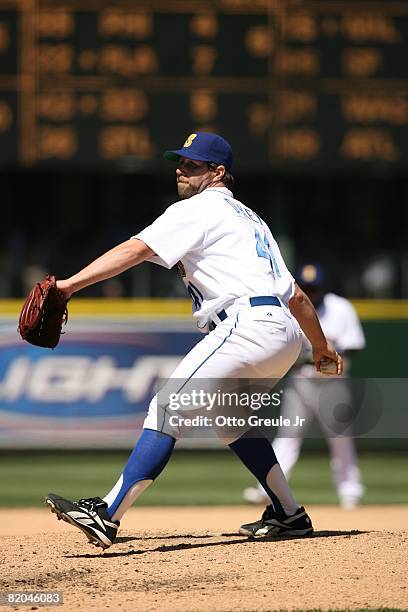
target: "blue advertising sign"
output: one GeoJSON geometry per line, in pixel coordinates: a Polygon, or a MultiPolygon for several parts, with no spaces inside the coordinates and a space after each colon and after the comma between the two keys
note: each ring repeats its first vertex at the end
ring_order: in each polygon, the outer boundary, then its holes
{"type": "Polygon", "coordinates": [[[134,331],[116,326],[107,321],[105,325],[100,323],[93,329],[70,331],[53,351],[32,346],[21,341],[17,334],[1,334],[0,351],[0,447],[57,446],[86,447],[93,446],[126,447],[132,446],[140,430],[158,379],[169,376],[183,357],[203,337],[192,329],[169,331],[158,330],[134,331]]]}

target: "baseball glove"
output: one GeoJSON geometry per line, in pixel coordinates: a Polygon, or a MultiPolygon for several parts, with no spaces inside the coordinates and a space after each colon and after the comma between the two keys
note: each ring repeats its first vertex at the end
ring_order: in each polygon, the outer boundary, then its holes
{"type": "Polygon", "coordinates": [[[32,289],[28,295],[25,301],[20,314],[18,330],[22,338],[28,342],[35,345],[49,348],[53,348],[58,344],[62,330],[62,325],[67,323],[68,318],[67,301],[63,293],[57,289],[55,276],[46,275],[45,279],[41,283],[37,283],[32,289]]]}

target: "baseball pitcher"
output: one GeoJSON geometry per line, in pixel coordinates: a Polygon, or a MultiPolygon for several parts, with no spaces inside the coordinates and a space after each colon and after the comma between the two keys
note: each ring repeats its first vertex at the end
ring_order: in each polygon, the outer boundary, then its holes
{"type": "MultiPolygon", "coordinates": [[[[193,311],[198,327],[207,334],[184,358],[170,378],[182,382],[179,391],[196,379],[217,380],[240,378],[265,378],[279,380],[297,359],[302,343],[301,328],[311,343],[314,365],[318,372],[329,364],[337,375],[342,374],[342,360],[323,334],[314,307],[288,271],[270,229],[256,213],[235,198],[232,192],[234,181],[232,173],[233,159],[230,144],[219,135],[203,132],[190,135],[180,149],[166,152],[164,157],[175,162],[179,200],[172,205],[148,227],[98,258],[72,277],[57,281],[57,288],[68,298],[85,287],[112,277],[146,261],[170,268],[177,265],[193,304],[193,311]]],[[[115,485],[104,497],[92,497],[73,502],[51,493],[45,498],[53,512],[85,533],[90,542],[105,549],[114,543],[122,516],[139,495],[157,478],[168,462],[180,432],[166,405],[155,396],[150,404],[142,433],[115,485]]],[[[271,501],[260,520],[240,527],[240,533],[251,536],[273,534],[306,535],[313,531],[312,523],[304,508],[295,501],[269,440],[255,436],[247,429],[228,441],[229,446],[261,484],[271,501]]]]}

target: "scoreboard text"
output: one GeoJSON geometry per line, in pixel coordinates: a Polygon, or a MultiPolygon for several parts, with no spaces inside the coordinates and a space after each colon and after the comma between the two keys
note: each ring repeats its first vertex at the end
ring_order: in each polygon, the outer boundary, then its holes
{"type": "Polygon", "coordinates": [[[342,164],[350,162],[403,162],[408,155],[408,2],[357,0],[116,0],[110,3],[94,0],[0,0],[0,164],[38,166],[62,163],[79,166],[101,164],[152,163],[160,159],[163,149],[178,147],[191,131],[216,130],[232,142],[239,163],[251,166],[298,163],[342,164]]]}

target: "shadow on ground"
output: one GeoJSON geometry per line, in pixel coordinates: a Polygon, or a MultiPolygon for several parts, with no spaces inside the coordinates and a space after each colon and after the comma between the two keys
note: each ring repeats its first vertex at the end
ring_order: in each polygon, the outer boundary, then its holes
{"type": "MultiPolygon", "coordinates": [[[[261,542],[276,542],[289,540],[340,537],[350,538],[367,533],[367,531],[351,530],[353,531],[316,531],[312,534],[307,536],[283,536],[277,537],[267,536],[255,539],[244,536],[237,537],[236,533],[229,534],[227,533],[220,535],[224,538],[235,538],[228,540],[222,540],[214,542],[187,543],[183,542],[172,545],[164,545],[153,548],[138,550],[132,550],[112,552],[104,552],[93,554],[89,553],[76,555],[65,555],[66,558],[106,558],[125,557],[157,552],[164,553],[186,550],[243,544],[252,543],[255,545],[261,542]]],[[[125,543],[135,541],[158,540],[181,539],[187,538],[192,539],[211,539],[217,536],[212,535],[189,535],[177,535],[153,537],[149,537],[145,538],[141,537],[123,536],[118,538],[118,543],[125,543]]]]}

